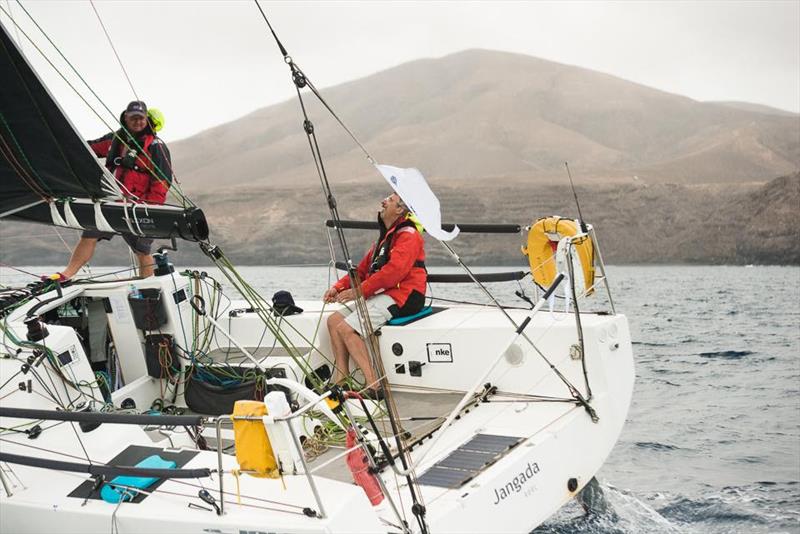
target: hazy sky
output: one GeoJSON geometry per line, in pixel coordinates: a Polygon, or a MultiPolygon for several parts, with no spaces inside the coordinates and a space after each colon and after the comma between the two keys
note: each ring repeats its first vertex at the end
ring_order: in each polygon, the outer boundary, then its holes
{"type": "MultiPolygon", "coordinates": [[[[796,112],[800,111],[800,1],[770,2],[752,2],[498,2],[262,2],[263,8],[290,53],[319,88],[333,85],[419,58],[441,56],[472,47],[517,52],[601,71],[656,88],[702,100],[737,100],[764,104],[796,112]]],[[[253,2],[128,2],[95,0],[95,4],[141,99],[165,112],[167,124],[161,136],[168,140],[179,139],[293,96],[289,73],[253,2]]],[[[133,96],[89,1],[26,1],[22,4],[116,115],[133,96]]],[[[100,136],[108,129],[41,58],[24,36],[22,48],[84,137],[100,136]]],[[[12,15],[64,73],[69,71],[14,0],[0,0],[0,6],[12,15]]],[[[14,37],[14,25],[0,12],[2,22],[14,37]]],[[[103,110],[103,119],[110,122],[111,116],[103,110]]]]}

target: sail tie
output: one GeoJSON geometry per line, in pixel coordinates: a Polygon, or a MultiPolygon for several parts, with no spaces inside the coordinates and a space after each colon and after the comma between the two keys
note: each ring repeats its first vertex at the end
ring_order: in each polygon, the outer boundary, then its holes
{"type": "Polygon", "coordinates": [[[84,229],[78,221],[71,209],[71,199],[64,199],[64,207],[65,219],[68,227],[79,229],[83,230],[84,229]]]}
{"type": "Polygon", "coordinates": [[[97,229],[104,232],[115,232],[115,231],[108,222],[105,218],[102,212],[101,205],[100,201],[95,201],[94,206],[95,224],[97,229]]]}
{"type": "Polygon", "coordinates": [[[134,203],[132,211],[133,215],[133,220],[136,226],[138,233],[138,235],[143,236],[145,235],[139,224],[139,220],[136,214],[136,209],[141,206],[144,206],[145,215],[149,215],[146,204],[143,205],[134,203]]]}
{"type": "Polygon", "coordinates": [[[131,224],[131,217],[128,211],[128,207],[129,203],[127,197],[123,197],[124,220],[131,234],[136,234],[131,224]]]}
{"type": "Polygon", "coordinates": [[[52,220],[54,225],[64,227],[68,226],[67,222],[63,219],[58,210],[56,204],[57,203],[53,200],[48,201],[52,220]]]}

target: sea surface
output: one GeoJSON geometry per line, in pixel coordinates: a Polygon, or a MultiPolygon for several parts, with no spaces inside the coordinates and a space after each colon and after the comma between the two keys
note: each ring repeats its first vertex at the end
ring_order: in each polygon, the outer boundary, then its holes
{"type": "MultiPolygon", "coordinates": [[[[628,315],[633,338],[637,380],[628,420],[620,439],[598,477],[613,512],[585,519],[578,504],[569,504],[535,533],[800,533],[800,267],[640,266],[609,266],[608,277],[617,311],[628,315]]],[[[319,298],[333,275],[323,266],[311,267],[241,267],[239,273],[268,298],[278,289],[289,289],[296,299],[319,298]]],[[[487,297],[470,286],[434,286],[434,296],[485,303],[487,297]]],[[[505,304],[524,304],[514,293],[519,284],[489,284],[490,290],[505,304]]],[[[0,283],[8,285],[30,282],[30,276],[1,267],[0,283]]],[[[51,267],[22,267],[32,273],[55,272],[51,267]]],[[[594,298],[598,307],[609,306],[601,290],[594,298]]],[[[95,268],[94,275],[116,269],[95,268]]],[[[201,268],[218,277],[216,269],[201,268]]]]}

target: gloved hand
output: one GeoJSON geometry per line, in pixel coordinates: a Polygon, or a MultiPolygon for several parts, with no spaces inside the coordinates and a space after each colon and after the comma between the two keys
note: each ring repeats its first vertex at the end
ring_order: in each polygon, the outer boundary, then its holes
{"type": "Polygon", "coordinates": [[[130,169],[134,169],[134,170],[138,168],[136,164],[137,156],[137,152],[134,150],[129,150],[123,157],[119,158],[120,160],[118,163],[119,166],[130,169]]]}

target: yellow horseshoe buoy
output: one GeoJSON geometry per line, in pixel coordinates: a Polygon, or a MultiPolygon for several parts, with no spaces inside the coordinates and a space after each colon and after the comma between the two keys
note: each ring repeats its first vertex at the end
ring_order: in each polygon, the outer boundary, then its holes
{"type": "MultiPolygon", "coordinates": [[[[541,286],[546,288],[552,283],[557,274],[556,263],[556,253],[559,242],[566,237],[573,237],[579,233],[578,225],[574,220],[555,216],[538,219],[531,227],[528,234],[527,246],[522,246],[522,253],[528,257],[532,275],[535,281],[541,286]]],[[[574,249],[577,253],[583,273],[583,280],[587,291],[594,285],[594,255],[593,244],[590,237],[586,236],[573,243],[574,249]]]]}

